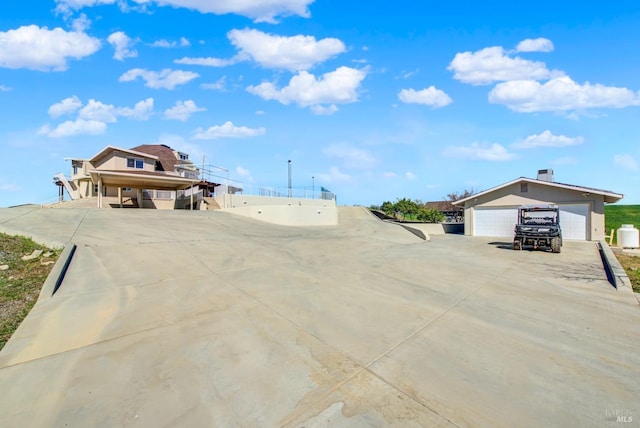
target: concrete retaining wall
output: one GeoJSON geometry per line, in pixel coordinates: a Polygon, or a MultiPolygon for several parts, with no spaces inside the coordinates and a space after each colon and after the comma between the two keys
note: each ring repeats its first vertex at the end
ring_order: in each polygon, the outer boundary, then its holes
{"type": "Polygon", "coordinates": [[[250,195],[228,194],[216,196],[215,200],[221,208],[221,210],[270,223],[291,226],[329,226],[338,224],[338,212],[335,201],[331,200],[252,196],[250,195]]]}

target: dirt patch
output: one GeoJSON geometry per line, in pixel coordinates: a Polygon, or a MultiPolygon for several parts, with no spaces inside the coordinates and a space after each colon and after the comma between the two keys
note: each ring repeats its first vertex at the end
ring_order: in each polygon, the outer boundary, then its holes
{"type": "Polygon", "coordinates": [[[0,272],[0,351],[37,301],[41,288],[60,254],[60,250],[52,250],[36,243],[28,238],[8,235],[0,233],[0,264],[3,268],[0,272]]]}

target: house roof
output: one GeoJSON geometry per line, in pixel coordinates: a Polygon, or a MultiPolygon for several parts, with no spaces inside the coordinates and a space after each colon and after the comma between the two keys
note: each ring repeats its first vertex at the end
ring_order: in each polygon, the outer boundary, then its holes
{"type": "Polygon", "coordinates": [[[160,171],[173,172],[176,170],[176,165],[183,163],[183,161],[179,160],[176,156],[173,149],[165,145],[155,145],[145,144],[134,147],[131,150],[147,153],[156,157],[160,165],[160,171]]]}
{"type": "Polygon", "coordinates": [[[143,157],[157,160],[157,157],[152,154],[136,151],[132,149],[130,150],[117,147],[109,145],[107,146],[91,158],[90,161],[93,163],[103,157],[110,152],[114,151],[118,151],[140,157],[143,157]]]}
{"type": "Polygon", "coordinates": [[[538,184],[553,187],[571,190],[584,193],[603,195],[605,203],[613,203],[618,201],[623,198],[624,195],[607,190],[561,183],[528,178],[524,177],[521,177],[514,180],[478,193],[472,195],[466,198],[453,202],[454,205],[460,205],[465,202],[490,193],[517,183],[525,182],[538,184]]]}

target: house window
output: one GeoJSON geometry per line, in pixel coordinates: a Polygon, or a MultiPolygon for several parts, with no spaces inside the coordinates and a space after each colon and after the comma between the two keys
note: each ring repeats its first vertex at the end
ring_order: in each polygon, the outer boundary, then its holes
{"type": "Polygon", "coordinates": [[[73,166],[73,175],[77,175],[78,173],[78,166],[79,165],[75,164],[73,166]]]}
{"type": "Polygon", "coordinates": [[[180,160],[188,160],[188,155],[184,153],[178,152],[180,160]]]}
{"type": "Polygon", "coordinates": [[[93,194],[97,195],[98,193],[98,186],[96,183],[94,186],[93,194]]]}
{"type": "Polygon", "coordinates": [[[124,187],[123,186],[122,191],[127,192],[131,192],[132,190],[132,189],[128,187],[124,187]]]}
{"type": "Polygon", "coordinates": [[[521,183],[520,185],[520,189],[521,193],[527,193],[528,191],[528,183],[521,183]]]}
{"type": "Polygon", "coordinates": [[[127,158],[127,168],[143,169],[144,167],[144,161],[141,159],[127,158]]]}

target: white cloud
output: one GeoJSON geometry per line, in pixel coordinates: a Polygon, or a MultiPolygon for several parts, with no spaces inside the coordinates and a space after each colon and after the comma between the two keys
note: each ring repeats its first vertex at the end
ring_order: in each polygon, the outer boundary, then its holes
{"type": "Polygon", "coordinates": [[[417,91],[411,88],[409,89],[403,89],[399,92],[398,97],[402,102],[426,105],[431,106],[434,108],[438,108],[443,107],[449,104],[453,101],[444,91],[438,89],[433,86],[427,88],[419,91],[417,91]]]}
{"type": "Polygon", "coordinates": [[[107,123],[116,123],[119,116],[137,120],[147,120],[153,113],[153,108],[154,102],[153,98],[148,98],[137,103],[133,108],[125,107],[116,107],[110,104],[106,104],[92,99],[83,107],[81,101],[77,96],[73,96],[53,105],[49,109],[49,115],[54,118],[67,114],[78,112],[76,120],[63,122],[53,129],[48,125],[42,127],[39,134],[43,134],[53,138],[57,138],[78,135],[95,135],[102,134],[106,131],[107,123]]]}
{"type": "Polygon", "coordinates": [[[320,181],[328,184],[335,183],[342,183],[347,182],[351,180],[351,176],[347,174],[342,172],[339,168],[334,166],[330,168],[328,172],[324,173],[317,173],[316,178],[320,181]]]}
{"type": "Polygon", "coordinates": [[[82,107],[82,102],[77,96],[73,96],[65,99],[53,105],[49,108],[48,113],[53,119],[66,114],[70,114],[75,112],[82,107]]]}
{"type": "Polygon", "coordinates": [[[11,91],[11,88],[3,85],[0,85],[0,92],[6,92],[11,91]]]}
{"type": "Polygon", "coordinates": [[[584,138],[580,136],[578,137],[569,137],[561,135],[553,135],[548,129],[539,134],[530,135],[522,141],[511,145],[511,147],[521,149],[526,149],[540,147],[562,147],[578,145],[582,144],[584,142],[584,138]]]}
{"type": "Polygon", "coordinates": [[[133,108],[125,107],[116,107],[110,104],[105,104],[99,101],[92,99],[79,111],[78,118],[88,120],[93,120],[108,123],[112,123],[116,122],[118,117],[124,117],[137,120],[146,120],[153,114],[154,98],[148,98],[137,103],[133,108]]]}
{"type": "Polygon", "coordinates": [[[249,170],[241,166],[237,166],[239,167],[236,167],[236,172],[240,178],[244,180],[249,182],[253,182],[253,178],[249,170]]]}
{"type": "Polygon", "coordinates": [[[66,121],[59,125],[51,131],[48,126],[44,127],[41,132],[52,138],[60,138],[81,135],[103,135],[107,128],[106,123],[98,121],[92,120],[77,119],[74,121],[66,121]]]}
{"type": "Polygon", "coordinates": [[[372,154],[365,150],[359,149],[347,144],[333,144],[323,149],[323,153],[327,156],[333,158],[337,158],[341,160],[347,168],[358,169],[369,169],[373,168],[377,165],[378,161],[372,154]]]}
{"type": "Polygon", "coordinates": [[[126,107],[122,107],[117,109],[117,114],[120,116],[126,117],[130,119],[141,120],[146,120],[150,118],[153,114],[154,98],[148,98],[135,104],[133,109],[126,107]]]}
{"type": "Polygon", "coordinates": [[[170,41],[163,39],[158,40],[151,44],[151,47],[167,48],[182,47],[187,47],[191,45],[190,41],[184,37],[181,37],[179,41],[170,41]]]}
{"type": "Polygon", "coordinates": [[[400,75],[401,76],[395,77],[398,79],[408,79],[418,74],[419,70],[420,69],[416,69],[416,70],[409,71],[405,71],[403,70],[400,75]]]}
{"type": "Polygon", "coordinates": [[[546,79],[562,74],[557,71],[549,71],[543,62],[526,60],[521,57],[509,57],[501,46],[495,46],[482,49],[475,52],[469,52],[457,53],[447,69],[454,72],[454,78],[463,82],[475,85],[486,85],[498,81],[505,81],[531,79],[546,79]]]}
{"type": "Polygon", "coordinates": [[[620,154],[614,156],[613,161],[614,165],[621,168],[631,171],[636,171],[640,168],[638,163],[631,155],[627,154],[620,154]]]}
{"type": "Polygon", "coordinates": [[[75,32],[79,32],[81,33],[86,32],[86,30],[90,28],[91,24],[91,22],[85,14],[81,14],[79,17],[73,20],[71,26],[75,32]]]}
{"type": "MultiPolygon", "coordinates": [[[[294,16],[309,17],[308,5],[315,0],[241,0],[243,1],[234,0],[133,0],[140,4],[155,3],[161,6],[183,7],[189,9],[196,10],[202,13],[211,13],[220,15],[231,13],[247,17],[254,20],[254,22],[261,22],[276,23],[279,17],[294,16]]],[[[114,0],[61,0],[63,1],[84,2],[88,3],[94,1],[112,2],[114,0]]]]}
{"type": "Polygon", "coordinates": [[[518,52],[550,52],[554,50],[554,46],[551,40],[544,38],[537,38],[535,39],[526,39],[522,41],[517,45],[516,50],[518,52]]]}
{"type": "Polygon", "coordinates": [[[289,85],[278,90],[273,83],[265,82],[256,86],[251,86],[247,88],[249,92],[266,100],[276,100],[283,104],[287,105],[293,102],[304,107],[325,104],[339,104],[352,103],[358,100],[358,89],[362,80],[366,77],[367,71],[355,69],[343,66],[332,72],[326,73],[319,79],[306,71],[302,71],[290,79],[289,85]]]}
{"type": "Polygon", "coordinates": [[[215,82],[213,83],[204,83],[199,86],[203,89],[210,90],[224,91],[226,84],[226,76],[223,76],[215,82]]]}
{"type": "Polygon", "coordinates": [[[197,112],[206,111],[206,109],[198,107],[193,100],[188,100],[186,101],[177,101],[175,105],[164,112],[164,118],[183,121],[187,121],[192,114],[197,112]]]}
{"type": "Polygon", "coordinates": [[[409,171],[405,173],[405,177],[406,179],[411,181],[416,179],[417,177],[413,172],[409,171]]]}
{"type": "Polygon", "coordinates": [[[56,4],[56,12],[68,15],[73,11],[78,10],[85,7],[92,7],[100,5],[112,4],[116,3],[116,0],[55,0],[56,4]]]}
{"type": "Polygon", "coordinates": [[[24,68],[42,71],[65,71],[68,67],[67,60],[71,58],[80,59],[91,55],[100,49],[100,41],[81,32],[68,32],[60,28],[50,30],[45,27],[41,28],[35,25],[30,25],[0,33],[0,67],[15,69],[24,68]]]}
{"type": "Polygon", "coordinates": [[[240,59],[236,57],[229,59],[223,59],[212,57],[185,57],[173,61],[177,64],[191,65],[195,65],[213,67],[225,67],[237,63],[240,59]]]}
{"type": "Polygon", "coordinates": [[[112,123],[117,121],[117,110],[115,106],[91,99],[79,112],[78,117],[81,119],[89,121],[96,121],[108,123],[112,123]]]}
{"type": "Polygon", "coordinates": [[[119,31],[120,32],[115,32],[108,36],[107,40],[113,47],[115,51],[113,57],[113,58],[117,60],[122,61],[126,58],[133,58],[138,56],[137,51],[130,49],[136,42],[130,38],[123,32],[119,31]]]}
{"type": "Polygon", "coordinates": [[[625,88],[613,87],[596,84],[592,85],[587,82],[583,85],[577,83],[567,76],[562,76],[548,81],[543,84],[532,80],[518,80],[500,83],[489,93],[489,102],[499,104],[504,104],[512,110],[520,112],[559,111],[594,108],[620,108],[640,105],[640,94],[625,88]]]}
{"type": "Polygon", "coordinates": [[[243,30],[232,30],[228,33],[228,37],[231,42],[240,52],[239,56],[250,58],[263,67],[268,68],[286,69],[292,71],[308,70],[315,65],[346,51],[343,41],[333,38],[327,38],[317,41],[315,37],[299,35],[288,37],[269,34],[253,29],[245,29],[243,30]]]}
{"type": "Polygon", "coordinates": [[[316,115],[331,115],[338,111],[338,107],[334,104],[332,104],[327,106],[319,105],[311,105],[310,110],[316,115]]]}
{"type": "Polygon", "coordinates": [[[500,161],[507,161],[515,158],[515,155],[509,153],[505,147],[497,143],[477,143],[475,142],[468,146],[453,146],[446,149],[442,154],[449,157],[460,157],[475,160],[500,161]]]}
{"type": "Polygon", "coordinates": [[[251,128],[243,126],[235,126],[232,122],[228,121],[221,125],[212,126],[206,130],[198,128],[193,138],[201,140],[209,140],[221,138],[244,138],[264,135],[266,131],[264,127],[256,128],[251,128]]]}
{"type": "Polygon", "coordinates": [[[137,69],[132,69],[123,74],[119,79],[120,82],[127,82],[136,80],[139,77],[146,81],[145,86],[154,89],[164,89],[173,90],[176,86],[185,84],[199,77],[199,74],[187,71],[179,70],[164,69],[159,72],[150,71],[145,69],[135,68],[137,69]]]}

